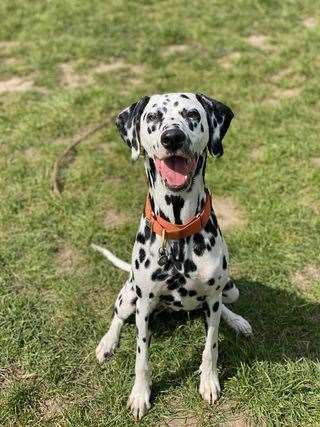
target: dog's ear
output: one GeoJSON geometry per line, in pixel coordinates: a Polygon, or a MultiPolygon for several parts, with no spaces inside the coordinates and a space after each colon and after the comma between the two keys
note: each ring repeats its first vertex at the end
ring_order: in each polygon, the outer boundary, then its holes
{"type": "Polygon", "coordinates": [[[116,119],[116,124],[119,132],[123,140],[131,149],[131,155],[133,160],[137,160],[140,154],[140,122],[141,116],[145,107],[149,101],[150,97],[145,96],[139,101],[135,103],[123,110],[119,113],[116,119]]]}
{"type": "Polygon", "coordinates": [[[209,130],[209,134],[208,147],[209,151],[213,156],[218,157],[222,156],[223,152],[223,148],[222,141],[227,131],[234,116],[234,114],[230,108],[222,103],[214,99],[208,97],[202,94],[196,94],[196,98],[201,104],[206,112],[209,130]]]}

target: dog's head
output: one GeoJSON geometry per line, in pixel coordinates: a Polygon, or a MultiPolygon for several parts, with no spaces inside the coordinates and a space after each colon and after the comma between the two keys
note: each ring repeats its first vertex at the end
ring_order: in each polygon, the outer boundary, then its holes
{"type": "Polygon", "coordinates": [[[135,161],[143,148],[147,156],[154,161],[155,166],[166,186],[171,190],[178,191],[188,188],[196,169],[199,157],[206,147],[213,156],[220,157],[223,153],[222,140],[228,129],[233,116],[231,109],[220,102],[201,94],[182,93],[171,93],[146,97],[122,111],[117,118],[116,123],[121,136],[132,150],[132,157],[135,161]]]}

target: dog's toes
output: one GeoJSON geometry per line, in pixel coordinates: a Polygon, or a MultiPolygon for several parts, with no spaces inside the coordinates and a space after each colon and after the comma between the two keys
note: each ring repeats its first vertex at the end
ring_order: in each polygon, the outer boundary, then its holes
{"type": "Polygon", "coordinates": [[[253,334],[252,328],[250,324],[247,320],[240,316],[239,316],[240,318],[238,319],[234,328],[236,331],[242,334],[247,337],[252,336],[253,334]]]}
{"type": "Polygon", "coordinates": [[[127,407],[130,408],[133,415],[136,420],[140,420],[146,413],[151,406],[150,403],[150,389],[147,385],[143,385],[137,386],[135,384],[130,395],[127,403],[127,407]]]}
{"type": "Polygon", "coordinates": [[[211,373],[207,375],[201,375],[200,380],[200,382],[199,391],[203,399],[209,402],[209,403],[213,403],[218,400],[218,399],[220,395],[220,387],[219,380],[217,374],[211,373]]]}
{"type": "Polygon", "coordinates": [[[108,337],[103,337],[98,345],[96,349],[96,356],[99,363],[102,363],[113,355],[116,347],[116,343],[112,342],[111,343],[109,339],[108,341],[108,337]]]}

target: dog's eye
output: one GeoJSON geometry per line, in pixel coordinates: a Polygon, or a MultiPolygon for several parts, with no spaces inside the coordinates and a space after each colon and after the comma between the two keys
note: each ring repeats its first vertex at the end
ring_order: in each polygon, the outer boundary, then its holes
{"type": "Polygon", "coordinates": [[[187,112],[187,117],[192,120],[195,120],[200,121],[201,118],[199,112],[196,110],[191,110],[187,112]]]}
{"type": "Polygon", "coordinates": [[[155,121],[156,120],[158,116],[157,113],[149,113],[146,118],[147,122],[155,121]]]}

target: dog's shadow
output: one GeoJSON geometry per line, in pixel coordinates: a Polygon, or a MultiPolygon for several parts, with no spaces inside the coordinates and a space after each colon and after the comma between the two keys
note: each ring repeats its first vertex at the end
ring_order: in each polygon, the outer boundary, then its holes
{"type": "MultiPolygon", "coordinates": [[[[222,338],[219,347],[219,365],[221,369],[220,379],[222,383],[226,379],[234,375],[240,363],[244,363],[249,366],[257,361],[284,362],[289,359],[293,361],[303,358],[316,361],[320,356],[320,304],[308,301],[292,291],[270,287],[258,282],[254,282],[244,278],[234,281],[240,291],[240,300],[229,308],[249,320],[253,328],[253,337],[249,339],[237,335],[222,322],[220,330],[222,338]]],[[[193,348],[188,348],[180,360],[179,366],[176,370],[160,374],[153,382],[153,390],[155,394],[172,386],[181,383],[198,369],[201,361],[201,353],[198,345],[193,348]]],[[[159,313],[152,322],[152,330],[155,338],[173,333],[175,329],[195,318],[203,315],[199,312],[172,312],[169,317],[167,313],[159,313]]],[[[203,334],[203,346],[205,338],[203,334]]]]}

